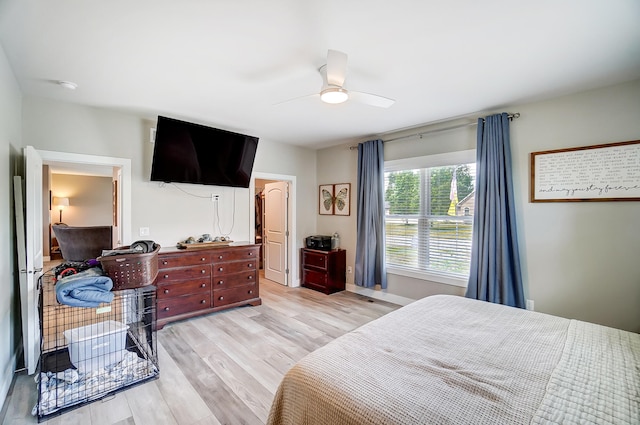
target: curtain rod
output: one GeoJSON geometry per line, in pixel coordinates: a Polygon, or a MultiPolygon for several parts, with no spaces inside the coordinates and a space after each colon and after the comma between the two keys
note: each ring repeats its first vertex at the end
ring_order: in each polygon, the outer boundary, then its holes
{"type": "MultiPolygon", "coordinates": [[[[383,143],[391,142],[399,140],[413,137],[417,137],[422,138],[422,136],[429,134],[437,133],[445,131],[477,125],[477,120],[476,122],[466,123],[448,127],[420,132],[394,138],[386,140],[383,140],[383,143]]],[[[516,119],[520,117],[520,112],[515,113],[507,115],[509,120],[516,119]]],[[[349,149],[353,150],[358,148],[358,146],[350,146],[349,149]]]]}

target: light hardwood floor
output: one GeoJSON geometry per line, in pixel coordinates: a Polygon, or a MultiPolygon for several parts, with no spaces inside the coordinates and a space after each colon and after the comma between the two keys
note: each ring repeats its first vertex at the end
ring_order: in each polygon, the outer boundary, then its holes
{"type": "MultiPolygon", "coordinates": [[[[288,288],[260,277],[260,295],[264,304],[256,307],[242,307],[168,325],[158,332],[158,346],[160,378],[125,390],[107,399],[94,402],[47,420],[46,424],[121,425],[155,425],[168,424],[191,425],[235,424],[265,424],[276,388],[286,371],[299,359],[343,334],[398,308],[396,305],[347,292],[337,293],[329,296],[304,288],[288,288]]],[[[30,413],[37,400],[37,392],[33,377],[22,372],[17,375],[4,407],[2,424],[34,424],[38,421],[30,413]]]]}

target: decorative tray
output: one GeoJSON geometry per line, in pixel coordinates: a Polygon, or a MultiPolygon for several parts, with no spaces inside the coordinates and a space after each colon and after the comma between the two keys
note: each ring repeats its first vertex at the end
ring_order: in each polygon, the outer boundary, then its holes
{"type": "Polygon", "coordinates": [[[177,247],[181,249],[200,249],[216,247],[221,247],[228,246],[234,241],[228,240],[226,241],[218,241],[190,243],[189,244],[181,242],[177,243],[177,247]]]}

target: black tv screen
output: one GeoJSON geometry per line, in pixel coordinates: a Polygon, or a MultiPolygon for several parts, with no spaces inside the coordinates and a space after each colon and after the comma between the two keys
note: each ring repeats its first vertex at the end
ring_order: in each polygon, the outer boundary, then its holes
{"type": "Polygon", "coordinates": [[[157,122],[151,176],[150,181],[186,183],[238,187],[248,188],[249,185],[259,138],[160,116],[157,122]]]}

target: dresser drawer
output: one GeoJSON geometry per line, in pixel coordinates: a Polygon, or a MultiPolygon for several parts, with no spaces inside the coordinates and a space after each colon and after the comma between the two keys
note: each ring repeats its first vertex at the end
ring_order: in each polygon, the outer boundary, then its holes
{"type": "Polygon", "coordinates": [[[241,261],[225,263],[214,263],[213,268],[213,275],[214,277],[232,273],[236,273],[256,270],[257,261],[254,258],[253,260],[241,261]]]}
{"type": "Polygon", "coordinates": [[[158,319],[160,319],[181,314],[209,308],[211,307],[211,297],[209,292],[205,292],[207,293],[187,295],[168,299],[158,299],[157,304],[157,313],[158,319]]]}
{"type": "Polygon", "coordinates": [[[259,247],[254,248],[250,248],[230,250],[223,250],[212,252],[211,257],[211,261],[215,263],[222,262],[241,260],[246,259],[257,259],[259,252],[259,247]]]}
{"type": "Polygon", "coordinates": [[[323,272],[315,271],[316,270],[303,269],[303,284],[306,283],[323,286],[324,287],[328,285],[327,277],[327,273],[323,272]]]}
{"type": "Polygon", "coordinates": [[[206,265],[210,263],[210,254],[206,252],[198,253],[183,255],[160,255],[158,259],[158,268],[161,269],[172,268],[186,266],[191,266],[195,265],[202,264],[206,265]]]}
{"type": "Polygon", "coordinates": [[[209,293],[211,285],[209,277],[201,278],[201,279],[180,281],[169,283],[159,284],[157,287],[157,299],[163,299],[192,294],[205,293],[209,293]]]}
{"type": "Polygon", "coordinates": [[[229,289],[214,290],[213,295],[213,307],[217,307],[235,303],[259,297],[258,285],[252,284],[250,285],[244,285],[229,289]]]}
{"type": "Polygon", "coordinates": [[[208,278],[211,274],[211,269],[209,265],[201,265],[198,267],[185,267],[159,270],[156,280],[156,284],[162,284],[162,282],[166,282],[178,280],[208,278]]]}
{"type": "Polygon", "coordinates": [[[212,280],[212,284],[213,290],[226,289],[236,286],[251,283],[255,283],[257,280],[257,271],[246,271],[240,273],[230,274],[226,274],[215,276],[212,280]]]}
{"type": "Polygon", "coordinates": [[[324,270],[328,269],[327,268],[327,258],[328,258],[327,254],[323,253],[314,252],[314,251],[303,250],[302,255],[302,263],[303,267],[312,267],[324,270]]]}

